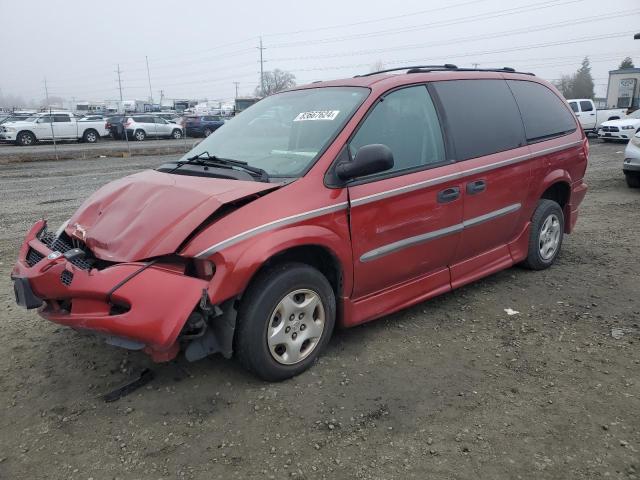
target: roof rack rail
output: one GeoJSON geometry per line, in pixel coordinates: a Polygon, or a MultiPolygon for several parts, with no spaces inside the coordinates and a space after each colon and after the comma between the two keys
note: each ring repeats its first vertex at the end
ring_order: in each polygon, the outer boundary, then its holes
{"type": "Polygon", "coordinates": [[[444,64],[442,65],[429,65],[409,66],[399,67],[377,71],[364,74],[356,75],[354,78],[371,76],[376,74],[392,72],[396,71],[407,70],[434,69],[438,69],[447,70],[449,69],[454,70],[459,68],[453,64],[444,64]]]}
{"type": "Polygon", "coordinates": [[[424,73],[436,71],[447,71],[451,70],[460,71],[496,72],[516,73],[534,76],[535,74],[528,72],[520,72],[511,67],[491,68],[472,68],[458,67],[453,64],[446,64],[442,65],[433,65],[411,66],[400,67],[373,72],[365,74],[357,75],[353,78],[361,77],[365,77],[382,73],[392,72],[396,71],[407,70],[406,74],[420,73],[424,73]]]}

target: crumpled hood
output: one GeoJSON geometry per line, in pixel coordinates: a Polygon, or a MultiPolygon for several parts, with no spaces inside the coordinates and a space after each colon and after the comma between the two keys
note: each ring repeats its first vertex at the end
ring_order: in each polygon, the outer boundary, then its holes
{"type": "Polygon", "coordinates": [[[223,205],[265,191],[278,188],[280,184],[175,175],[148,170],[109,183],[90,196],[70,219],[65,230],[68,235],[83,240],[97,258],[117,262],[136,261],[152,257],[174,253],[187,236],[219,208],[223,205]]]}

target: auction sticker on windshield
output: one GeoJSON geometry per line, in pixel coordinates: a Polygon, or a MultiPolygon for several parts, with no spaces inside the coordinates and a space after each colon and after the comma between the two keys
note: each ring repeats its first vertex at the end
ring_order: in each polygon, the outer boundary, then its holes
{"type": "Polygon", "coordinates": [[[294,118],[294,122],[300,121],[317,120],[334,120],[340,112],[337,110],[328,110],[326,111],[317,111],[301,112],[294,118]]]}

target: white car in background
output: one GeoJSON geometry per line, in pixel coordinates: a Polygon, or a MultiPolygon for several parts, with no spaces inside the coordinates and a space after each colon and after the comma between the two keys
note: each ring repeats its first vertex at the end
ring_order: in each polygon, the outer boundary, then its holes
{"type": "Polygon", "coordinates": [[[77,119],[73,113],[63,111],[37,114],[19,121],[3,123],[0,127],[0,141],[12,142],[20,146],[30,146],[40,141],[63,140],[76,140],[88,143],[95,143],[102,137],[108,135],[104,120],[92,121],[85,121],[77,119]]]}
{"type": "Polygon", "coordinates": [[[126,133],[129,139],[140,141],[144,141],[147,137],[162,138],[168,138],[179,139],[183,137],[183,129],[180,125],[168,121],[158,115],[150,114],[131,115],[124,124],[126,133]]]}
{"type": "Polygon", "coordinates": [[[640,128],[640,110],[637,110],[625,117],[618,120],[604,121],[598,131],[598,137],[604,140],[628,140],[632,138],[640,128]]]}
{"type": "Polygon", "coordinates": [[[640,188],[640,132],[638,132],[630,140],[625,150],[623,166],[623,170],[627,183],[630,188],[640,188]]]}

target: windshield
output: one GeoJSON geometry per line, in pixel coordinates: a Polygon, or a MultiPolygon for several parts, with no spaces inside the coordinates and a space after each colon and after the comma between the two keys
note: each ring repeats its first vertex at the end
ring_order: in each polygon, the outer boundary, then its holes
{"type": "Polygon", "coordinates": [[[263,169],[272,177],[298,177],[308,169],[338,133],[368,95],[370,89],[358,87],[326,87],[286,92],[267,97],[226,123],[184,156],[181,160],[207,152],[212,156],[243,161],[254,167],[263,169]]]}
{"type": "Polygon", "coordinates": [[[639,109],[630,114],[628,117],[636,119],[640,119],[640,109],[639,109]]]}

